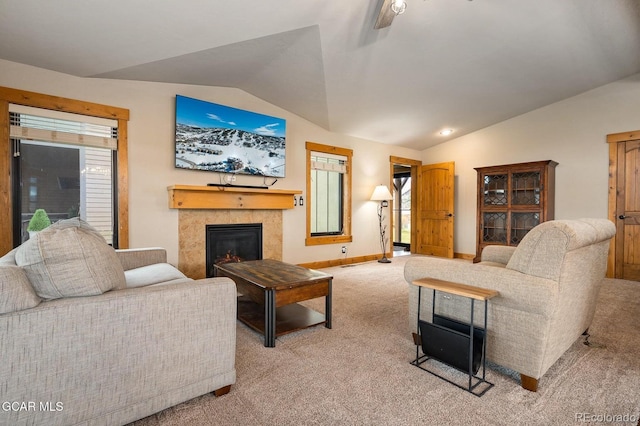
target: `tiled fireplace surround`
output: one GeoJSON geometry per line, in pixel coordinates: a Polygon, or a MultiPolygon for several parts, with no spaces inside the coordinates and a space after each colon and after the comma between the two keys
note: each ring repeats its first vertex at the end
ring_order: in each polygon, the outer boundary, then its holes
{"type": "Polygon", "coordinates": [[[263,258],[270,259],[282,260],[282,210],[272,209],[249,209],[245,210],[231,209],[179,209],[178,232],[179,248],[178,267],[184,274],[193,279],[205,278],[206,274],[206,225],[222,224],[263,223],[263,258]]]}

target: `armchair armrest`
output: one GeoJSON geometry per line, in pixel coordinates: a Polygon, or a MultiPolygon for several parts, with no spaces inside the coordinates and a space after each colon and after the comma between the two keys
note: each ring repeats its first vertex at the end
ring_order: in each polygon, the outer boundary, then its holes
{"type": "Polygon", "coordinates": [[[151,248],[129,249],[119,249],[115,251],[125,271],[132,269],[159,263],[167,263],[167,256],[165,248],[153,247],[151,248]]]}
{"type": "Polygon", "coordinates": [[[481,255],[481,262],[491,262],[506,265],[515,251],[517,247],[509,246],[494,245],[490,245],[483,248],[481,255]]]}
{"type": "Polygon", "coordinates": [[[464,261],[427,257],[419,257],[417,258],[409,259],[405,265],[404,273],[406,281],[410,284],[415,280],[426,277],[439,279],[499,291],[499,295],[493,300],[493,304],[499,304],[520,311],[543,315],[548,318],[556,308],[559,290],[556,282],[551,280],[523,274],[516,271],[483,264],[474,264],[464,261]]]}

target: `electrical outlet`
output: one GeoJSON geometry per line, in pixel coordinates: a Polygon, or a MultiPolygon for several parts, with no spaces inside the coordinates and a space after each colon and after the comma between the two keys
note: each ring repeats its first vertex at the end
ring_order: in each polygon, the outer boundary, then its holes
{"type": "Polygon", "coordinates": [[[347,247],[346,246],[342,246],[341,250],[344,255],[347,251],[347,247]]]}

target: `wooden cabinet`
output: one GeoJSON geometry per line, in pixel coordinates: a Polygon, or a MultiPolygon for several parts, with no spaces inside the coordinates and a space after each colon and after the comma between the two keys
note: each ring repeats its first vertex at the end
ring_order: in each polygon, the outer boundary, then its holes
{"type": "Polygon", "coordinates": [[[559,164],[551,160],[534,162],[475,168],[477,172],[477,242],[475,262],[479,261],[482,250],[487,245],[501,245],[516,246],[528,231],[540,223],[554,218],[554,205],[555,167],[559,164]]]}

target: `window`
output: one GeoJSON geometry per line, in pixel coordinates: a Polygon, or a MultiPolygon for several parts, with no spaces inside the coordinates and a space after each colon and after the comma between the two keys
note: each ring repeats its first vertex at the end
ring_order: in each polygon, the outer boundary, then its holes
{"type": "Polygon", "coordinates": [[[36,209],[44,209],[52,222],[73,217],[80,217],[98,230],[108,243],[118,245],[114,231],[115,222],[114,189],[117,183],[114,179],[113,166],[116,157],[111,153],[117,149],[117,121],[101,119],[102,124],[98,124],[94,118],[72,114],[53,113],[46,110],[18,106],[11,104],[9,108],[10,114],[10,134],[13,144],[13,193],[17,196],[14,200],[15,217],[20,219],[14,225],[14,240],[22,243],[28,239],[27,226],[36,209]]]}
{"type": "Polygon", "coordinates": [[[26,229],[29,221],[37,209],[44,209],[52,222],[77,216],[90,223],[104,236],[108,243],[113,244],[113,238],[112,167],[112,156],[110,150],[54,144],[38,141],[18,140],[16,146],[18,155],[15,159],[14,176],[14,193],[20,195],[14,202],[20,222],[16,240],[20,242],[25,242],[28,236],[26,229]],[[101,215],[96,215],[96,211],[103,211],[101,215]]]}
{"type": "Polygon", "coordinates": [[[324,153],[311,152],[311,202],[313,207],[311,211],[311,236],[334,235],[341,235],[343,231],[343,198],[344,166],[346,162],[346,158],[342,156],[330,156],[324,153]]]}
{"type": "Polygon", "coordinates": [[[350,174],[351,166],[352,150],[307,142],[306,146],[307,154],[307,192],[308,196],[307,209],[307,245],[328,244],[352,241],[351,230],[351,178],[350,174]]]}
{"type": "Polygon", "coordinates": [[[44,206],[52,221],[79,215],[101,231],[107,240],[118,248],[128,248],[127,127],[129,111],[125,109],[8,88],[0,86],[0,133],[6,135],[0,142],[0,188],[0,192],[7,194],[7,208],[0,212],[0,233],[14,237],[0,239],[0,252],[6,252],[21,243],[24,238],[22,231],[27,216],[40,206],[44,206]]]}

